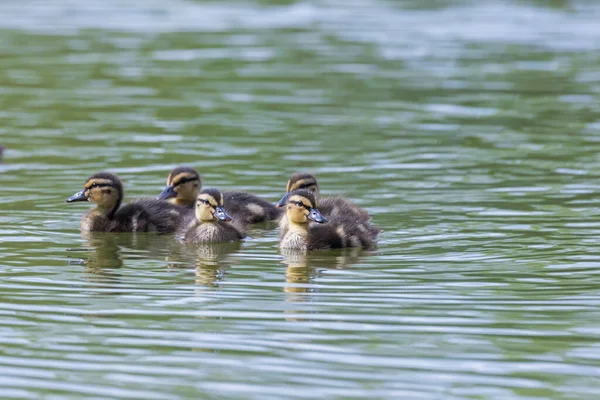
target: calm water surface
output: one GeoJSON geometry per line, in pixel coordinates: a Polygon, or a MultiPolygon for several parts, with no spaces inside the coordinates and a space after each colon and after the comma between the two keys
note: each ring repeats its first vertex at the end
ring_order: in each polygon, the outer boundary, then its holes
{"type": "Polygon", "coordinates": [[[326,1],[248,2],[30,0],[0,3],[0,144],[7,147],[0,170],[0,396],[13,399],[116,398],[172,399],[203,398],[276,399],[280,398],[411,399],[595,399],[600,391],[600,156],[600,6],[593,2],[326,1]],[[170,169],[182,163],[199,169],[207,186],[248,189],[276,202],[290,173],[306,169],[317,174],[324,194],[342,193],[370,211],[383,232],[375,252],[316,252],[303,259],[280,256],[273,224],[255,227],[244,244],[206,248],[185,247],[169,237],[117,235],[80,236],[78,221],[88,205],[63,203],[93,172],[108,169],[124,178],[127,198],[157,195],[170,169]]]}

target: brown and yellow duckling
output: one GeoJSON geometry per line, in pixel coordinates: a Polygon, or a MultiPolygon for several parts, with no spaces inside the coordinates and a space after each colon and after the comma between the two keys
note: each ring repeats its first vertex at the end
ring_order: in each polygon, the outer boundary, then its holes
{"type": "Polygon", "coordinates": [[[121,181],[116,175],[106,172],[101,172],[91,176],[84,184],[84,188],[67,199],[67,203],[87,201],[97,204],[95,208],[85,213],[81,220],[81,231],[86,232],[144,232],[155,231],[161,233],[174,232],[181,223],[182,218],[176,207],[169,203],[152,199],[143,199],[121,206],[123,198],[123,187],[121,181]]]}
{"type": "MultiPolygon", "coordinates": [[[[222,193],[225,207],[234,220],[242,224],[249,224],[278,219],[282,212],[271,203],[259,197],[249,193],[241,191],[227,191],[222,193]]],[[[167,179],[167,186],[157,198],[160,200],[168,200],[174,204],[192,210],[201,187],[201,178],[197,171],[189,167],[177,167],[171,171],[167,179]]]]}
{"type": "MultiPolygon", "coordinates": [[[[350,212],[361,221],[368,221],[372,218],[369,213],[341,196],[329,196],[324,198],[320,198],[320,190],[316,178],[312,175],[308,173],[295,173],[290,178],[286,186],[286,194],[296,190],[304,189],[313,193],[319,202],[319,208],[323,215],[330,217],[341,212],[347,213],[350,212]]],[[[275,205],[282,208],[285,204],[285,196],[275,205]]]]}
{"type": "Polygon", "coordinates": [[[367,222],[357,220],[351,213],[340,212],[329,219],[325,218],[317,207],[316,198],[312,192],[305,189],[300,189],[287,194],[282,200],[286,205],[287,231],[281,231],[280,248],[291,250],[308,250],[353,247],[362,247],[368,249],[374,248],[376,244],[376,239],[380,229],[367,222]],[[312,221],[316,222],[316,224],[309,223],[312,221]]]}
{"type": "Polygon", "coordinates": [[[201,191],[196,200],[194,209],[195,219],[185,227],[182,234],[184,243],[217,243],[237,241],[243,239],[244,235],[241,229],[229,222],[233,219],[227,213],[224,208],[224,196],[216,189],[208,188],[201,191]]]}
{"type": "MultiPolygon", "coordinates": [[[[290,178],[286,186],[286,193],[280,201],[276,203],[276,207],[284,207],[286,204],[286,199],[290,192],[298,190],[307,190],[313,193],[315,197],[319,202],[319,211],[328,219],[342,215],[348,218],[351,216],[358,222],[369,223],[371,217],[369,213],[344,198],[340,196],[330,196],[323,198],[319,198],[320,193],[318,184],[316,179],[313,175],[306,173],[295,173],[290,178]]],[[[279,227],[281,232],[287,231],[288,218],[282,217],[279,223],[279,227]]]]}

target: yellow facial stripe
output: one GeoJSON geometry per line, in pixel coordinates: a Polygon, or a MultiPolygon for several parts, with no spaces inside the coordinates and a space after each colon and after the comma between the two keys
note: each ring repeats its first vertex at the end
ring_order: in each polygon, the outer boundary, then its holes
{"type": "Polygon", "coordinates": [[[87,181],[84,186],[85,189],[90,189],[94,184],[98,185],[107,186],[107,185],[112,187],[113,183],[111,180],[107,179],[92,179],[88,181],[87,181]]]}
{"type": "Polygon", "coordinates": [[[199,180],[198,176],[192,173],[187,172],[183,172],[183,173],[178,174],[174,177],[172,179],[168,179],[167,184],[169,185],[176,186],[180,184],[182,180],[188,181],[195,180],[199,180]]]}
{"type": "Polygon", "coordinates": [[[292,195],[288,201],[289,202],[302,202],[304,206],[310,208],[314,208],[314,207],[310,201],[304,197],[303,196],[295,195],[293,197],[292,195]]]}
{"type": "Polygon", "coordinates": [[[207,194],[202,194],[197,197],[198,200],[204,200],[209,202],[212,207],[216,207],[219,206],[215,198],[207,194]]]}
{"type": "Polygon", "coordinates": [[[294,181],[293,187],[288,190],[289,191],[298,190],[296,189],[306,188],[311,186],[316,185],[316,183],[313,179],[309,178],[305,179],[302,179],[295,182],[294,181]]]}

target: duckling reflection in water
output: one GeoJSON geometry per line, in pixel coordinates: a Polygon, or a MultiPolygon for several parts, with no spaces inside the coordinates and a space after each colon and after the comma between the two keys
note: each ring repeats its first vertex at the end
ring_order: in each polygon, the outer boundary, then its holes
{"type": "Polygon", "coordinates": [[[89,233],[85,236],[88,240],[88,245],[90,249],[89,258],[85,259],[84,262],[87,267],[95,271],[106,269],[113,269],[123,267],[123,262],[121,257],[121,253],[117,238],[111,235],[107,235],[102,233],[89,233]]]}
{"type": "Polygon", "coordinates": [[[148,232],[153,231],[161,233],[174,232],[182,221],[182,217],[175,206],[166,202],[152,199],[143,199],[121,206],[123,195],[123,187],[121,181],[116,175],[106,172],[102,172],[93,175],[85,182],[84,188],[67,199],[67,203],[87,201],[97,204],[95,208],[85,213],[81,220],[81,229],[84,233],[88,231],[103,232],[148,232]]]}
{"type": "Polygon", "coordinates": [[[309,285],[313,283],[313,279],[321,276],[321,271],[335,269],[339,270],[348,268],[355,264],[360,260],[361,248],[355,247],[351,247],[329,252],[313,252],[309,253],[298,250],[288,249],[283,254],[284,257],[283,262],[286,266],[286,286],[284,291],[291,293],[301,293],[313,290],[309,285]]]}
{"type": "MultiPolygon", "coordinates": [[[[280,210],[271,203],[255,195],[242,191],[227,191],[222,193],[224,206],[233,219],[241,224],[249,224],[278,219],[281,214],[280,210]]],[[[157,198],[160,200],[168,200],[178,206],[186,208],[192,212],[197,197],[201,187],[201,178],[197,171],[189,167],[177,167],[171,171],[167,178],[167,186],[157,198]]]]}
{"type": "Polygon", "coordinates": [[[231,266],[233,262],[230,256],[240,250],[243,242],[239,241],[222,243],[202,243],[191,246],[175,240],[170,247],[168,255],[166,259],[169,269],[187,269],[193,266],[197,284],[201,286],[210,287],[215,287],[223,280],[226,270],[231,266]]]}
{"type": "MultiPolygon", "coordinates": [[[[284,288],[284,292],[289,293],[305,293],[310,291],[308,284],[310,284],[312,279],[311,275],[316,270],[309,265],[306,252],[298,251],[289,251],[284,254],[284,260],[283,262],[286,266],[286,270],[285,274],[286,284],[284,288]]],[[[301,301],[294,298],[290,299],[286,301],[301,301]]]]}
{"type": "Polygon", "coordinates": [[[374,248],[376,244],[376,238],[381,230],[369,223],[358,220],[350,213],[341,212],[331,217],[329,221],[318,210],[315,196],[309,190],[303,189],[291,192],[282,199],[286,205],[286,217],[289,226],[286,231],[280,232],[280,249],[308,250],[353,247],[362,247],[368,249],[374,248]],[[310,224],[311,220],[318,224],[310,224]]]}
{"type": "Polygon", "coordinates": [[[359,261],[362,252],[360,248],[345,248],[326,252],[304,252],[300,250],[287,249],[283,254],[284,257],[283,262],[286,266],[284,291],[285,295],[285,302],[290,303],[290,307],[285,309],[286,320],[294,322],[304,321],[310,318],[310,312],[300,304],[309,302],[315,299],[315,297],[307,294],[319,291],[325,281],[316,286],[315,281],[322,277],[325,271],[332,269],[345,269],[359,261]],[[292,306],[293,302],[298,306],[292,306]]]}
{"type": "Polygon", "coordinates": [[[241,247],[241,241],[236,242],[220,243],[214,243],[197,246],[196,274],[196,284],[204,286],[217,286],[224,279],[227,268],[231,266],[232,262],[229,256],[238,251],[241,247]]]}
{"type": "Polygon", "coordinates": [[[120,282],[121,275],[119,271],[123,264],[120,248],[117,239],[114,235],[107,235],[103,233],[93,232],[89,232],[84,235],[87,240],[87,245],[82,248],[73,248],[67,250],[78,253],[84,251],[86,256],[70,259],[68,264],[74,264],[83,265],[87,274],[86,279],[100,287],[104,287],[104,285],[113,285],[120,282]]]}
{"type": "Polygon", "coordinates": [[[244,238],[243,227],[235,226],[229,222],[233,219],[225,212],[223,195],[216,189],[203,189],[197,197],[195,205],[195,218],[191,223],[187,223],[182,233],[183,243],[220,243],[225,242],[238,241],[244,238]]]}
{"type": "MultiPolygon", "coordinates": [[[[286,193],[280,201],[276,205],[276,207],[284,207],[286,204],[286,199],[289,193],[298,190],[307,190],[313,193],[314,197],[319,203],[319,210],[324,217],[328,219],[344,215],[348,218],[352,217],[367,225],[372,218],[369,213],[341,196],[329,196],[324,198],[320,198],[320,190],[316,179],[313,175],[306,173],[294,173],[288,181],[286,187],[286,193]]],[[[285,232],[288,227],[288,218],[282,217],[279,223],[280,232],[285,232]]]]}

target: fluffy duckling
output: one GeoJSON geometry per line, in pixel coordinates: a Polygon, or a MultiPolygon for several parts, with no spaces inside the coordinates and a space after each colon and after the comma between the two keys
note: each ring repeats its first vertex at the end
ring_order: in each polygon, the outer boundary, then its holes
{"type": "Polygon", "coordinates": [[[316,198],[312,192],[305,189],[290,192],[284,199],[286,206],[286,214],[284,218],[287,219],[288,229],[281,232],[280,248],[284,249],[303,250],[352,247],[363,247],[369,249],[375,247],[376,239],[380,229],[364,221],[359,221],[349,213],[340,213],[327,220],[317,208],[316,198]],[[310,224],[311,220],[318,224],[310,224]]]}
{"type": "MultiPolygon", "coordinates": [[[[327,218],[342,212],[346,213],[350,212],[361,221],[369,221],[371,217],[368,212],[364,210],[340,196],[329,196],[325,198],[320,198],[320,193],[318,184],[316,179],[313,175],[306,173],[295,173],[290,178],[286,186],[286,194],[293,191],[303,189],[311,191],[319,202],[319,209],[327,218]]],[[[282,208],[285,204],[285,194],[284,197],[275,205],[282,208]]]]}
{"type": "MultiPolygon", "coordinates": [[[[224,206],[232,216],[233,220],[238,221],[242,224],[249,224],[278,219],[281,214],[280,210],[267,201],[249,193],[241,191],[229,191],[221,193],[223,196],[224,206]]],[[[167,186],[157,198],[160,200],[168,200],[174,204],[192,210],[201,187],[201,179],[197,171],[189,167],[177,167],[171,171],[167,179],[167,186]]]]}
{"type": "Polygon", "coordinates": [[[116,175],[106,172],[101,172],[91,176],[84,184],[84,188],[67,199],[67,203],[86,201],[95,203],[97,207],[84,214],[81,220],[81,231],[86,232],[144,232],[155,231],[161,233],[174,232],[182,220],[177,208],[169,203],[152,199],[143,199],[121,206],[123,195],[123,187],[121,181],[116,175]]]}
{"type": "MultiPolygon", "coordinates": [[[[276,207],[284,207],[286,204],[286,200],[289,193],[298,190],[307,190],[313,193],[315,197],[319,202],[319,210],[327,219],[342,215],[348,218],[351,216],[358,222],[368,223],[371,219],[370,214],[364,210],[340,196],[330,196],[323,198],[319,198],[319,187],[316,179],[313,175],[306,173],[294,173],[288,181],[286,187],[286,193],[280,201],[276,203],[276,207]]],[[[288,225],[288,219],[284,217],[279,220],[279,227],[281,232],[286,232],[288,225]]]]}
{"type": "Polygon", "coordinates": [[[185,228],[183,239],[184,243],[216,243],[236,241],[244,238],[244,234],[237,228],[233,224],[229,223],[232,219],[227,213],[224,208],[224,196],[216,189],[204,189],[197,197],[195,205],[195,220],[185,228]]]}

